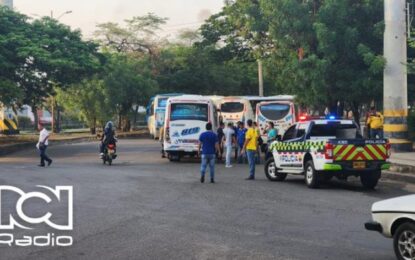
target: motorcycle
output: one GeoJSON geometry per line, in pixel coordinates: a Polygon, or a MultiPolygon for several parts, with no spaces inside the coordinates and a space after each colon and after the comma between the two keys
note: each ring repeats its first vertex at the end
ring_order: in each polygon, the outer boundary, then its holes
{"type": "Polygon", "coordinates": [[[112,161],[116,159],[117,158],[116,149],[116,145],[114,144],[107,144],[104,149],[104,154],[102,158],[103,162],[103,164],[107,164],[105,163],[108,162],[108,165],[112,166],[112,161]]]}

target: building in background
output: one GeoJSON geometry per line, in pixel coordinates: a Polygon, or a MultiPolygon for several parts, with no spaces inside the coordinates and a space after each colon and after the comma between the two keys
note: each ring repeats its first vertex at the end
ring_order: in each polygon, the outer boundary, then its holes
{"type": "Polygon", "coordinates": [[[13,0],[0,0],[0,5],[7,6],[12,9],[13,7],[13,0]]]}

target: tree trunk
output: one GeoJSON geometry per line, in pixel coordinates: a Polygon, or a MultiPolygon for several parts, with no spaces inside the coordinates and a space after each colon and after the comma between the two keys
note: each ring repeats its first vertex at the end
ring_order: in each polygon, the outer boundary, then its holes
{"type": "Polygon", "coordinates": [[[121,130],[122,128],[122,116],[121,112],[119,112],[118,117],[118,127],[117,128],[121,130]]]}
{"type": "Polygon", "coordinates": [[[60,133],[61,129],[61,111],[59,106],[57,102],[56,103],[56,115],[57,113],[56,117],[55,128],[56,133],[60,133]]]}
{"type": "Polygon", "coordinates": [[[90,127],[90,131],[91,135],[95,135],[96,133],[96,121],[97,121],[95,117],[92,122],[92,125],[90,127]]]}
{"type": "Polygon", "coordinates": [[[36,132],[39,128],[39,119],[38,110],[36,106],[32,105],[31,105],[33,116],[34,114],[34,129],[36,132]]]}
{"type": "Polygon", "coordinates": [[[352,108],[353,116],[355,121],[358,125],[360,128],[360,117],[359,104],[355,102],[352,103],[352,108]]]}
{"type": "Polygon", "coordinates": [[[134,112],[134,115],[133,128],[136,128],[137,126],[137,121],[138,115],[139,105],[137,105],[134,112]]]}

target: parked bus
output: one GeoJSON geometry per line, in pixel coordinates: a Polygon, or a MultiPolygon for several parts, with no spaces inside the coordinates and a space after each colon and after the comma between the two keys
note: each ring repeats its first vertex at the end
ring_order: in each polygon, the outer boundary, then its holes
{"type": "Polygon", "coordinates": [[[240,121],[245,123],[249,119],[254,119],[254,115],[252,107],[250,102],[246,98],[242,97],[224,97],[218,101],[218,108],[220,117],[225,124],[231,122],[235,124],[240,121]]]}
{"type": "Polygon", "coordinates": [[[271,101],[267,102],[261,102],[257,104],[256,109],[256,121],[260,130],[261,136],[265,144],[267,141],[267,135],[265,132],[268,122],[273,122],[278,132],[278,135],[283,135],[286,129],[292,125],[297,122],[297,114],[295,105],[293,101],[271,101]]]}
{"type": "Polygon", "coordinates": [[[162,94],[155,96],[153,101],[150,105],[150,111],[147,123],[150,134],[154,139],[158,139],[159,138],[160,128],[163,127],[167,101],[170,97],[173,97],[183,95],[181,94],[174,93],[170,94],[162,94]]]}
{"type": "Polygon", "coordinates": [[[253,113],[256,114],[256,110],[257,104],[261,102],[278,101],[294,101],[294,98],[296,97],[289,95],[279,95],[275,96],[264,97],[256,96],[248,96],[244,97],[251,103],[252,110],[253,108],[253,113]]]}
{"type": "Polygon", "coordinates": [[[214,131],[216,132],[218,125],[218,117],[215,105],[212,98],[194,95],[184,95],[179,97],[173,97],[168,99],[165,119],[164,144],[164,149],[167,154],[170,161],[179,161],[181,157],[186,155],[195,156],[198,151],[199,136],[205,129],[207,123],[211,121],[214,131]]]}

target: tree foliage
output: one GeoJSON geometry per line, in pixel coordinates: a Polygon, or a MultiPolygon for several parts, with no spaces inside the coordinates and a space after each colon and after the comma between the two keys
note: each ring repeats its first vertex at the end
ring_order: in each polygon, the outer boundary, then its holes
{"type": "Polygon", "coordinates": [[[323,107],[327,106],[332,107],[339,101],[346,104],[357,114],[360,104],[368,103],[373,99],[381,99],[382,81],[382,74],[385,62],[382,56],[383,48],[382,40],[383,30],[383,2],[375,0],[359,1],[349,0],[311,1],[289,0],[261,0],[255,1],[236,0],[228,1],[222,12],[211,17],[201,29],[205,44],[215,44],[221,49],[231,54],[233,58],[246,57],[265,57],[267,76],[275,83],[272,92],[296,95],[301,103],[310,106],[323,107]]]}
{"type": "Polygon", "coordinates": [[[46,17],[37,20],[31,21],[25,16],[6,8],[0,8],[0,101],[7,104],[20,105],[26,104],[31,105],[34,110],[41,106],[48,96],[54,95],[55,89],[64,88],[80,81],[84,78],[93,75],[100,67],[103,58],[97,52],[99,46],[94,43],[82,40],[81,31],[75,31],[53,19],[46,17]]]}

